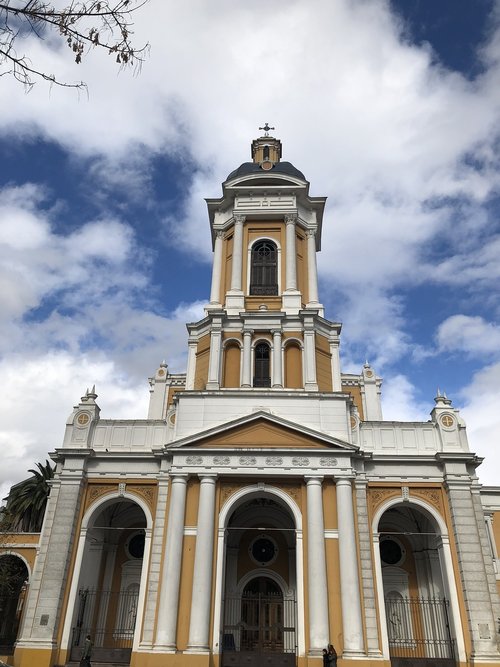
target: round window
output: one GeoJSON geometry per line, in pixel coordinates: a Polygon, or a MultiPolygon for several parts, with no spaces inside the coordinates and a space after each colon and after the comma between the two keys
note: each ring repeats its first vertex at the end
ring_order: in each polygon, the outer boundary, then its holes
{"type": "Polygon", "coordinates": [[[261,565],[268,565],[276,559],[278,550],[274,540],[268,536],[260,536],[251,543],[249,549],[249,553],[255,562],[261,565]]]}
{"type": "Polygon", "coordinates": [[[145,537],[144,533],[137,533],[131,537],[127,544],[127,550],[130,556],[137,559],[142,558],[144,553],[145,537]]]}
{"type": "Polygon", "coordinates": [[[388,565],[395,565],[401,563],[405,554],[405,549],[399,542],[391,538],[382,538],[380,545],[380,554],[382,562],[388,565]]]}

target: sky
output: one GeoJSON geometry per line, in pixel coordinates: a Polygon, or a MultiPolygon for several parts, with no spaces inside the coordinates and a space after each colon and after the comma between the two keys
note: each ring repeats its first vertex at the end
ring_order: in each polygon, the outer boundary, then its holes
{"type": "Polygon", "coordinates": [[[312,196],[328,196],[323,225],[322,251],[318,256],[321,296],[328,318],[343,323],[341,347],[343,371],[359,373],[366,359],[383,379],[383,418],[393,420],[427,420],[438,388],[446,392],[466,420],[471,450],[486,458],[478,473],[483,484],[500,486],[500,293],[500,0],[283,0],[244,2],[151,0],[134,15],[135,42],[150,44],[150,52],[140,71],[119,70],[111,57],[94,49],[77,65],[59,35],[26,35],[18,46],[38,65],[66,82],[86,81],[88,93],[37,83],[29,94],[10,76],[0,76],[0,448],[0,498],[62,442],[66,418],[87,388],[95,384],[103,418],[146,418],[149,395],[147,379],[165,358],[172,373],[186,370],[186,322],[201,318],[210,293],[211,247],[205,197],[220,197],[222,180],[238,165],[250,159],[250,143],[267,120],[283,143],[283,157],[306,175],[312,196]]]}

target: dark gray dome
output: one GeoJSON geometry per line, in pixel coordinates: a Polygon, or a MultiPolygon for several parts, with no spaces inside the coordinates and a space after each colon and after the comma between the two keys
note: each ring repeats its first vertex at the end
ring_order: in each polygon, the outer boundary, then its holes
{"type": "Polygon", "coordinates": [[[227,181],[247,175],[256,174],[263,176],[271,176],[277,173],[297,178],[305,181],[305,175],[290,163],[281,161],[275,164],[271,170],[263,170],[258,163],[250,162],[246,162],[242,164],[235,170],[229,174],[226,180],[227,181]]]}

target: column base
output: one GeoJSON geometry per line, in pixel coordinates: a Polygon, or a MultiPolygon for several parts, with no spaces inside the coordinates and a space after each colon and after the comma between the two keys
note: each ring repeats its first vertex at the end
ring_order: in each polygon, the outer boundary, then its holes
{"type": "Polygon", "coordinates": [[[343,651],[342,655],[342,659],[351,660],[356,660],[365,659],[365,661],[367,657],[366,655],[362,650],[348,649],[343,651]]]}
{"type": "Polygon", "coordinates": [[[236,291],[232,292],[228,292],[226,295],[226,300],[225,307],[228,314],[237,314],[244,310],[244,295],[242,291],[236,291]]]}
{"type": "Polygon", "coordinates": [[[206,387],[204,387],[208,390],[216,390],[220,389],[220,384],[217,382],[207,382],[206,387]]]}
{"type": "Polygon", "coordinates": [[[302,298],[300,292],[295,290],[291,291],[287,291],[283,292],[282,297],[282,302],[283,308],[287,313],[292,314],[298,314],[302,307],[302,298]]]}

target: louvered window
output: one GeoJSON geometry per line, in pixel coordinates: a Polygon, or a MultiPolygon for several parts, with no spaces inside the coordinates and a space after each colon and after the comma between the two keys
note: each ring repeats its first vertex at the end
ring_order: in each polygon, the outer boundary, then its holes
{"type": "Polygon", "coordinates": [[[266,240],[257,242],[252,248],[251,263],[250,295],[274,296],[278,294],[277,273],[277,249],[275,244],[266,240]]]}
{"type": "Polygon", "coordinates": [[[271,387],[270,368],[270,346],[265,343],[259,343],[255,348],[255,359],[254,378],[253,387],[271,387]]]}

